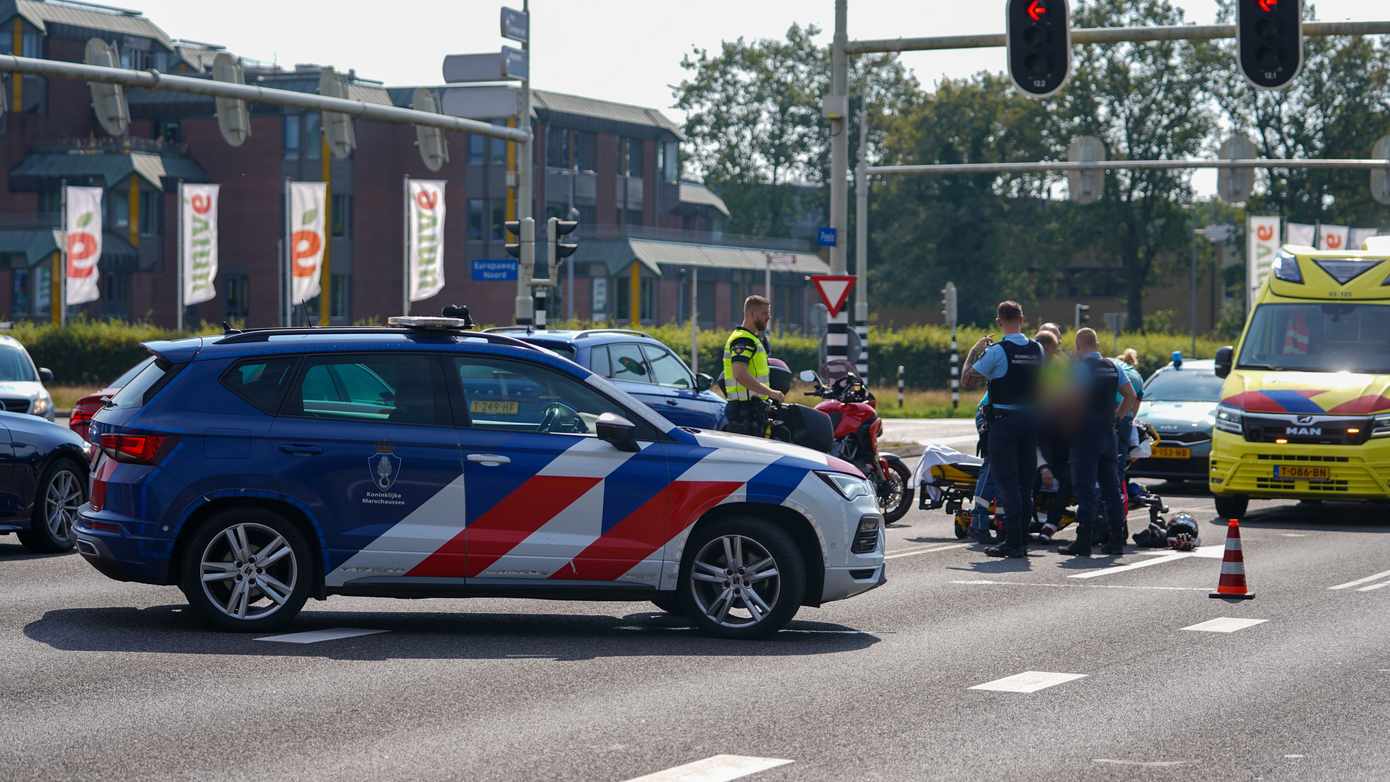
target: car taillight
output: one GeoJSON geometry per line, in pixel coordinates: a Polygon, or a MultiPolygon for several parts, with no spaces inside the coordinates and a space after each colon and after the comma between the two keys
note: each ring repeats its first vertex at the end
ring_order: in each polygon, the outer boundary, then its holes
{"type": "Polygon", "coordinates": [[[102,452],[119,462],[142,464],[155,464],[165,449],[173,444],[174,438],[166,435],[140,434],[126,434],[108,433],[100,436],[102,452]]]}
{"type": "Polygon", "coordinates": [[[100,399],[84,399],[77,402],[74,406],[69,417],[69,426],[71,430],[77,433],[85,439],[89,439],[90,423],[97,411],[101,409],[102,403],[100,399]]]}

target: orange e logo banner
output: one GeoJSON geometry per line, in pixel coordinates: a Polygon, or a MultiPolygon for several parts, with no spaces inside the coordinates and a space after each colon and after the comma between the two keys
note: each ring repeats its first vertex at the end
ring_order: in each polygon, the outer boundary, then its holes
{"type": "Polygon", "coordinates": [[[66,257],[65,272],[66,293],[64,298],[66,305],[76,305],[98,300],[100,296],[100,275],[98,265],[102,252],[102,205],[103,189],[90,187],[66,187],[65,194],[64,234],[63,246],[66,257]]]}
{"type": "Polygon", "coordinates": [[[444,269],[445,181],[412,180],[408,182],[409,221],[406,228],[409,238],[408,252],[409,300],[413,302],[428,299],[440,293],[445,285],[444,269]]]}
{"type": "Polygon", "coordinates": [[[326,183],[296,183],[290,184],[290,235],[286,238],[290,249],[290,274],[292,285],[291,304],[296,305],[303,304],[320,295],[320,274],[326,240],[324,204],[327,192],[326,183]]]}

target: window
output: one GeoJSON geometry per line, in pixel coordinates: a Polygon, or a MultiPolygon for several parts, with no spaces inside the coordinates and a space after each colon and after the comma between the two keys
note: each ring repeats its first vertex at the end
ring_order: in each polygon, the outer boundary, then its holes
{"type": "Polygon", "coordinates": [[[304,157],[309,160],[321,160],[323,139],[320,127],[320,113],[312,112],[304,115],[305,144],[306,144],[304,157]]]}
{"type": "Polygon", "coordinates": [[[689,390],[693,388],[693,380],[691,375],[685,366],[675,355],[665,348],[652,345],[644,345],[643,350],[648,360],[652,382],[658,385],[669,387],[689,390]]]}
{"type": "Polygon", "coordinates": [[[367,356],[317,356],[308,358],[299,390],[291,394],[291,408],[295,415],[341,421],[428,425],[449,425],[441,392],[442,387],[435,362],[430,357],[404,354],[382,354],[367,356]]]}
{"type": "MultiPolygon", "coordinates": [[[[616,304],[615,317],[620,320],[625,321],[631,320],[630,297],[631,282],[628,275],[615,279],[616,295],[616,304]]],[[[649,321],[655,318],[655,279],[643,277],[641,281],[640,295],[641,299],[640,319],[649,321]]]]}
{"type": "Polygon", "coordinates": [[[224,275],[223,286],[225,301],[225,312],[227,318],[245,320],[249,315],[249,278],[243,274],[224,275]]]}
{"type": "Polygon", "coordinates": [[[301,143],[301,116],[296,114],[287,114],[284,118],[283,132],[284,158],[288,160],[299,159],[301,143]]]}
{"type": "Polygon", "coordinates": [[[38,380],[32,362],[27,354],[21,349],[10,347],[2,347],[0,351],[0,381],[34,382],[38,380]]]}
{"type": "Polygon", "coordinates": [[[468,226],[467,239],[481,241],[487,239],[486,226],[486,203],[481,199],[468,199],[468,226]]]}
{"type": "Polygon", "coordinates": [[[29,313],[36,302],[34,297],[31,297],[31,279],[29,269],[17,268],[12,271],[12,311],[18,315],[29,313]]]}
{"type": "Polygon", "coordinates": [[[576,131],[574,134],[575,156],[576,165],[580,171],[593,172],[597,170],[596,137],[595,133],[584,131],[576,131]]]}
{"type": "Polygon", "coordinates": [[[333,194],[330,212],[332,227],[332,236],[339,238],[352,238],[352,218],[353,196],[349,194],[333,194]]]}
{"type": "MultiPolygon", "coordinates": [[[[295,362],[292,357],[250,359],[236,365],[222,377],[221,382],[223,386],[260,411],[272,415],[277,412],[295,362]]],[[[132,387],[151,370],[147,369],[126,389],[132,387]]]]}
{"type": "Polygon", "coordinates": [[[53,274],[51,265],[47,263],[40,263],[35,267],[33,276],[34,294],[32,300],[33,314],[37,316],[51,316],[53,299],[55,294],[53,274]]]}
{"type": "Polygon", "coordinates": [[[351,277],[347,274],[331,274],[332,284],[330,307],[330,318],[348,318],[350,313],[349,309],[351,277]]]}
{"type": "Polygon", "coordinates": [[[1285,372],[1357,372],[1369,374],[1390,374],[1390,331],[1384,327],[1384,305],[1329,302],[1305,304],[1260,304],[1252,316],[1242,345],[1237,369],[1266,369],[1285,372]]]}
{"type": "Polygon", "coordinates": [[[678,151],[679,147],[677,142],[668,142],[657,146],[658,155],[657,166],[659,174],[667,183],[676,184],[679,180],[679,162],[678,151]]]}
{"type": "Polygon", "coordinates": [[[590,355],[590,370],[599,375],[606,378],[611,376],[611,368],[609,351],[607,345],[602,345],[591,348],[590,355]]]}
{"type": "Polygon", "coordinates": [[[124,232],[129,226],[129,199],[128,190],[120,187],[107,192],[106,196],[108,207],[107,227],[124,232]]]}
{"type": "Polygon", "coordinates": [[[57,215],[61,217],[62,205],[62,194],[61,187],[52,188],[41,191],[39,195],[39,211],[41,215],[52,216],[57,215]]]}
{"type": "Polygon", "coordinates": [[[637,139],[623,138],[622,142],[623,150],[620,154],[624,155],[624,160],[620,162],[621,168],[620,172],[628,176],[639,178],[643,176],[643,142],[637,139]]]}
{"type": "Polygon", "coordinates": [[[643,221],[643,214],[641,209],[627,209],[622,211],[624,225],[642,225],[643,221]]]}
{"type": "Polygon", "coordinates": [[[714,324],[716,317],[716,307],[717,285],[715,281],[703,281],[698,282],[697,302],[700,324],[714,324]]]}
{"type": "Polygon", "coordinates": [[[173,376],[171,370],[173,366],[163,359],[157,359],[149,363],[112,397],[110,405],[116,408],[139,408],[173,376]]]}
{"type": "Polygon", "coordinates": [[[612,380],[640,383],[653,383],[651,373],[647,366],[639,345],[635,343],[610,344],[611,362],[611,375],[612,380]]]}
{"type": "Polygon", "coordinates": [[[160,230],[162,205],[162,194],[157,191],[142,189],[139,196],[140,200],[139,228],[141,236],[156,236],[160,230]]]}
{"type": "Polygon", "coordinates": [[[596,436],[596,419],[605,412],[631,417],[629,413],[590,387],[570,377],[541,366],[520,362],[478,357],[455,358],[472,427],[505,431],[596,436]]]}
{"type": "Polygon", "coordinates": [[[149,70],[152,66],[152,59],[149,51],[128,46],[122,46],[120,52],[120,59],[123,68],[138,70],[149,70]]]}
{"type": "MultiPolygon", "coordinates": [[[[491,158],[490,162],[494,164],[505,164],[507,157],[507,146],[509,142],[502,139],[493,138],[491,141],[491,158]]],[[[505,127],[505,123],[496,121],[492,121],[493,125],[505,127]]]]}
{"type": "Polygon", "coordinates": [[[489,224],[489,238],[494,241],[502,241],[504,233],[506,205],[504,200],[491,200],[488,202],[490,207],[489,224]]]}
{"type": "Polygon", "coordinates": [[[100,283],[103,289],[102,298],[109,312],[113,310],[123,313],[128,312],[130,301],[131,280],[129,274],[113,272],[101,274],[100,283]]]}
{"type": "Polygon", "coordinates": [[[571,165],[571,133],[568,129],[551,126],[546,129],[546,165],[553,168],[564,168],[568,169],[571,165]]]}
{"type": "Polygon", "coordinates": [[[469,135],[468,150],[469,148],[468,161],[471,164],[481,164],[485,162],[484,158],[487,141],[487,137],[475,133],[469,135]]]}

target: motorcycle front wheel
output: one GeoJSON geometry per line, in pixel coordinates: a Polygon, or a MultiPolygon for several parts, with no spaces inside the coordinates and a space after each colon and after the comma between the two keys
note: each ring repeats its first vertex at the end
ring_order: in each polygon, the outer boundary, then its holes
{"type": "Polygon", "coordinates": [[[879,505],[884,515],[885,524],[892,524],[902,519],[909,512],[914,494],[911,482],[912,474],[904,462],[897,456],[890,454],[882,454],[881,458],[886,469],[886,478],[879,479],[877,488],[879,505]]]}

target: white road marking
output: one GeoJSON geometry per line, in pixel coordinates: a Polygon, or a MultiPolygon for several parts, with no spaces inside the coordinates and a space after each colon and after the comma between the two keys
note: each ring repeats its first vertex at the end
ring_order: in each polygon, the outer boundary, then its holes
{"type": "Polygon", "coordinates": [[[896,551],[886,554],[884,558],[886,560],[931,553],[969,547],[972,543],[963,543],[959,544],[953,544],[914,549],[896,551]]]}
{"type": "Polygon", "coordinates": [[[1210,588],[1206,587],[1143,586],[1137,585],[1113,585],[1027,582],[986,580],[956,580],[949,583],[963,585],[990,585],[1036,587],[1051,588],[1081,588],[1123,590],[1154,591],[1186,591],[1211,592],[1210,588]]]}
{"type": "Polygon", "coordinates": [[[1387,587],[1390,587],[1390,581],[1379,583],[1357,589],[1356,592],[1368,592],[1373,591],[1387,587]]]}
{"type": "Polygon", "coordinates": [[[1257,619],[1222,617],[1182,628],[1182,630],[1189,631],[1221,633],[1232,633],[1267,622],[1265,619],[1257,619]]]}
{"type": "Polygon", "coordinates": [[[1334,586],[1328,588],[1330,591],[1350,589],[1351,588],[1390,577],[1390,570],[1334,586]]]}
{"type": "Polygon", "coordinates": [[[309,644],[384,633],[388,630],[371,629],[334,628],[323,630],[317,630],[261,637],[254,640],[262,641],[297,644],[309,644]]]}
{"type": "Polygon", "coordinates": [[[1296,538],[1308,537],[1308,534],[1304,533],[1281,533],[1281,537],[1296,538]]]}
{"type": "Polygon", "coordinates": [[[1192,558],[1206,558],[1221,559],[1224,554],[1224,544],[1204,546],[1190,552],[1141,552],[1152,558],[1147,560],[1090,571],[1069,576],[1073,579],[1089,579],[1126,572],[1169,562],[1192,558]]]}
{"type": "Polygon", "coordinates": [[[1285,754],[1283,757],[1286,759],[1299,759],[1307,757],[1303,754],[1285,754]]]}
{"type": "Polygon", "coordinates": [[[968,688],[974,690],[1020,693],[1033,693],[1051,687],[1086,677],[1088,675],[1080,674],[1033,671],[1025,672],[968,688]]]}
{"type": "Polygon", "coordinates": [[[1093,760],[1094,763],[1103,764],[1155,768],[1165,768],[1179,766],[1189,764],[1195,762],[1186,760],[1172,761],[1135,761],[1115,759],[1099,758],[1093,760]]]}
{"type": "Polygon", "coordinates": [[[755,774],[767,770],[791,764],[792,760],[732,755],[717,755],[709,758],[631,779],[627,782],[726,782],[755,774]]]}

